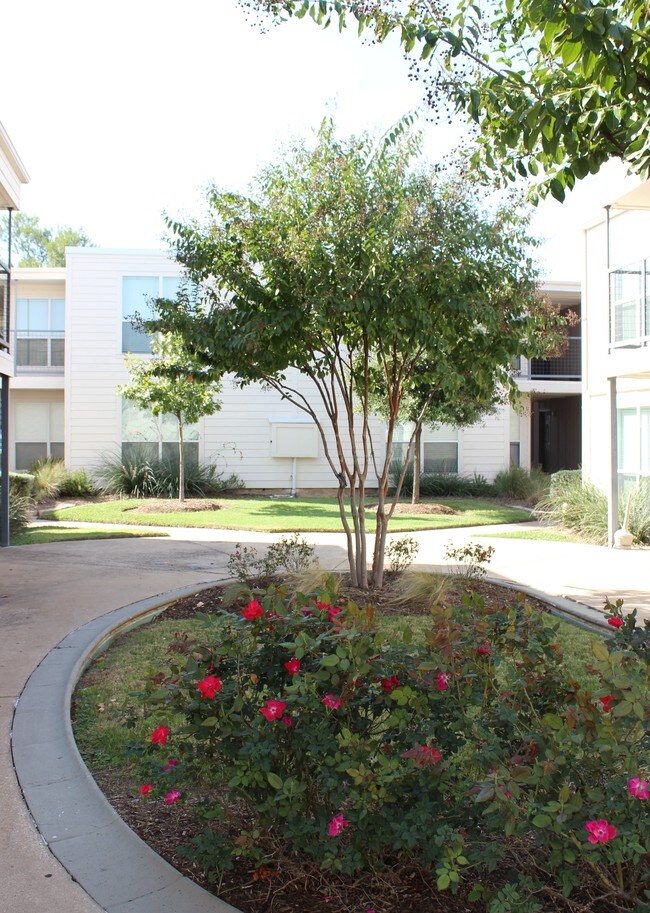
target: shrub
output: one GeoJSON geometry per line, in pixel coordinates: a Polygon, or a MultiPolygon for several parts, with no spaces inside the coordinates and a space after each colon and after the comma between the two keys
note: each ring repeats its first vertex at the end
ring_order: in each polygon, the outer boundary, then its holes
{"type": "Polygon", "coordinates": [[[31,498],[33,494],[35,477],[30,473],[20,472],[9,472],[10,497],[15,498],[21,497],[26,498],[31,498]]]}
{"type": "Polygon", "coordinates": [[[499,472],[495,478],[493,484],[494,493],[500,497],[504,497],[536,501],[544,495],[549,489],[549,477],[539,469],[533,469],[529,472],[521,467],[514,466],[509,469],[499,472]]]}
{"type": "Polygon", "coordinates": [[[57,498],[67,477],[67,471],[62,459],[55,457],[49,457],[44,459],[35,461],[30,467],[30,471],[34,478],[34,489],[33,496],[37,502],[57,498]]]}
{"type": "MultiPolygon", "coordinates": [[[[177,459],[159,459],[155,454],[144,451],[124,457],[120,454],[109,454],[104,457],[98,470],[97,475],[101,489],[106,493],[128,497],[155,497],[171,499],[178,496],[179,470],[177,459]]],[[[189,461],[185,467],[185,495],[199,497],[242,488],[244,483],[235,475],[225,476],[219,472],[216,465],[208,463],[202,464],[189,461]]]]}
{"type": "Polygon", "coordinates": [[[386,547],[386,556],[391,565],[391,569],[396,572],[401,572],[410,567],[419,551],[419,543],[412,536],[401,536],[392,539],[386,547]]]}
{"type": "MultiPolygon", "coordinates": [[[[420,478],[420,493],[422,497],[486,497],[494,494],[493,487],[484,476],[477,474],[471,477],[464,476],[454,473],[423,473],[420,478]]],[[[402,495],[412,495],[413,473],[412,466],[408,466],[402,488],[402,495]]],[[[391,485],[396,486],[402,470],[402,465],[395,462],[390,474],[391,485]]]]}
{"type": "MultiPolygon", "coordinates": [[[[578,895],[582,910],[602,910],[601,895],[608,893],[619,909],[633,908],[648,886],[648,871],[643,864],[650,833],[645,825],[644,716],[648,711],[647,668],[629,646],[636,615],[624,620],[612,641],[594,643],[594,666],[602,680],[602,694],[589,691],[566,675],[555,634],[557,624],[523,604],[488,611],[477,598],[459,608],[438,611],[425,645],[381,638],[372,626],[372,611],[361,612],[353,603],[339,609],[326,592],[311,594],[290,602],[282,588],[269,588],[237,615],[224,612],[205,618],[203,636],[192,643],[186,636],[175,644],[169,668],[155,678],[143,695],[146,709],[156,712],[156,727],[141,751],[141,771],[153,781],[170,752],[183,763],[185,781],[210,789],[224,782],[239,795],[244,811],[232,843],[233,851],[259,861],[276,854],[279,835],[290,850],[304,853],[325,867],[349,873],[395,861],[428,869],[440,889],[455,892],[466,877],[475,883],[469,898],[489,900],[489,910],[540,909],[536,901],[545,896],[578,895]],[[487,875],[498,867],[506,873],[506,885],[499,889],[487,875]]],[[[223,862],[228,842],[221,831],[208,828],[199,839],[202,853],[223,862]]],[[[219,808],[209,808],[207,820],[219,818],[219,808]]],[[[173,800],[183,797],[181,782],[173,800]]]]}
{"type": "Polygon", "coordinates": [[[486,565],[490,562],[495,550],[493,546],[484,547],[478,543],[469,543],[455,547],[451,541],[446,544],[444,554],[445,560],[456,562],[451,568],[452,573],[473,580],[482,580],[486,574],[486,565]]]}
{"type": "MultiPolygon", "coordinates": [[[[548,494],[539,501],[536,511],[541,518],[553,524],[574,530],[589,540],[601,544],[607,544],[608,527],[607,498],[593,483],[583,479],[580,470],[558,472],[552,476],[548,494]]],[[[633,490],[630,508],[629,529],[640,543],[650,543],[650,482],[645,479],[633,490]]],[[[626,505],[626,500],[621,497],[619,505],[619,526],[623,524],[626,505]]]]}
{"type": "Polygon", "coordinates": [[[454,582],[448,575],[425,571],[411,571],[400,578],[395,587],[395,600],[397,604],[407,604],[426,602],[430,606],[436,606],[449,591],[452,587],[454,582]]]}
{"type": "Polygon", "coordinates": [[[68,474],[60,489],[60,495],[71,497],[91,497],[98,492],[94,483],[89,477],[85,469],[81,468],[68,474]]]}
{"type": "Polygon", "coordinates": [[[255,548],[235,544],[234,552],[229,557],[227,566],[229,573],[243,583],[247,583],[257,577],[275,576],[281,569],[292,575],[298,575],[316,567],[315,549],[301,537],[300,533],[294,533],[290,536],[283,536],[276,542],[270,545],[261,556],[255,548]]]}

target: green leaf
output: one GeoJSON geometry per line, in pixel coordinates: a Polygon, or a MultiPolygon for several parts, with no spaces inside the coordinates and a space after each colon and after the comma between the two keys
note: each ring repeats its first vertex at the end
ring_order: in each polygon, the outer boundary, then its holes
{"type": "Polygon", "coordinates": [[[535,827],[542,828],[547,827],[553,823],[551,817],[545,814],[538,814],[532,819],[532,823],[535,827]]]}
{"type": "Polygon", "coordinates": [[[283,782],[279,776],[273,772],[269,772],[267,775],[267,779],[269,783],[274,789],[278,790],[282,788],[283,782]]]}

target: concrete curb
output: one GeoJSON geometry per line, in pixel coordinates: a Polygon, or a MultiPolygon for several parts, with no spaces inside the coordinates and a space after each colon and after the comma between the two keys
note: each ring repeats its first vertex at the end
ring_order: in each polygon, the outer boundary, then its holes
{"type": "MultiPolygon", "coordinates": [[[[106,913],[240,913],[236,909],[208,893],[168,864],[131,830],[105,798],[84,764],[76,746],[70,716],[70,705],[74,689],[85,668],[115,637],[153,618],[173,601],[212,587],[223,581],[213,580],[135,602],[100,617],[71,632],[42,661],[29,678],[15,706],[11,737],[11,750],[17,779],[36,827],[46,845],[71,876],[106,913]]],[[[607,625],[602,613],[589,607],[496,577],[486,577],[488,581],[547,602],[554,612],[592,630],[607,633],[607,625]]]]}
{"type": "Polygon", "coordinates": [[[77,749],[70,719],[70,704],[74,688],[87,665],[118,635],[152,618],[173,601],[214,586],[219,582],[212,580],[140,601],[111,612],[73,631],[50,652],[33,672],[16,702],[11,733],[11,749],[16,776],[35,825],[46,845],[71,876],[106,913],[240,913],[235,908],[218,899],[181,874],[158,855],[130,829],[108,802],[88,771],[77,749]]]}

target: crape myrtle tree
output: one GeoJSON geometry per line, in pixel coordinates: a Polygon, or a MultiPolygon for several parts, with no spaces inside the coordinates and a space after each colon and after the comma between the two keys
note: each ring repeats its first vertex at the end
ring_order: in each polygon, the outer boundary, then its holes
{"type": "MultiPolygon", "coordinates": [[[[65,267],[65,247],[94,246],[89,237],[84,230],[67,227],[52,229],[42,226],[38,217],[19,212],[14,215],[12,221],[12,254],[18,258],[18,266],[23,267],[65,267]]],[[[6,243],[8,236],[8,220],[4,216],[0,221],[0,241],[6,243]]]]}
{"type": "Polygon", "coordinates": [[[567,189],[612,158],[622,159],[644,180],[650,176],[650,6],[646,0],[456,0],[448,4],[436,0],[239,0],[244,7],[283,18],[310,15],[317,23],[351,26],[381,42],[396,33],[417,77],[423,81],[429,103],[436,109],[448,98],[456,112],[464,112],[478,128],[479,140],[472,162],[488,176],[499,175],[507,184],[520,176],[537,176],[538,188],[562,201],[567,189]]]}
{"type": "Polygon", "coordinates": [[[406,395],[426,386],[415,428],[419,426],[434,400],[452,403],[470,391],[477,400],[488,401],[498,388],[513,389],[508,366],[516,355],[542,355],[557,342],[563,322],[538,295],[525,222],[511,206],[488,213],[479,206],[474,188],[437,176],[432,168],[416,167],[420,139],[403,123],[381,141],[365,135],[339,141],[330,121],[323,122],[313,149],[298,143],[281,160],[261,171],[248,196],[211,190],[208,221],[170,222],[177,257],[203,294],[199,304],[158,302],[163,327],[179,334],[193,357],[234,373],[240,383],[263,382],[310,416],[320,432],[324,455],[338,481],[338,501],[347,542],[351,583],[367,588],[366,501],[368,486],[379,489],[371,583],[381,588],[388,521],[399,491],[388,501],[389,473],[395,428],[406,395]],[[379,388],[384,398],[385,434],[377,441],[371,430],[372,399],[379,388]],[[292,368],[311,380],[314,394],[308,396],[292,380],[292,368]]]}
{"type": "MultiPolygon", "coordinates": [[[[151,342],[152,359],[147,359],[139,355],[127,355],[124,360],[131,377],[129,383],[118,387],[117,393],[144,409],[149,409],[154,416],[171,414],[177,419],[179,458],[179,481],[178,498],[181,503],[185,498],[185,459],[183,447],[185,426],[198,422],[201,417],[212,415],[222,407],[216,397],[222,388],[212,365],[209,371],[187,350],[180,335],[172,333],[162,333],[153,335],[151,342]]],[[[176,306],[181,306],[190,299],[181,293],[176,301],[176,306]]]]}

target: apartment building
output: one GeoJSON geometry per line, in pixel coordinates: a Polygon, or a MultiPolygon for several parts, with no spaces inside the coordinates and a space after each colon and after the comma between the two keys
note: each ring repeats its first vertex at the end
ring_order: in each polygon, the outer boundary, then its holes
{"type": "Polygon", "coordinates": [[[11,343],[11,229],[12,212],[20,208],[20,196],[21,186],[29,181],[29,177],[10,139],[0,122],[0,213],[7,213],[8,234],[6,248],[0,251],[0,545],[4,546],[9,544],[9,466],[11,461],[9,439],[10,427],[9,383],[14,371],[11,343]]]}
{"type": "MultiPolygon", "coordinates": [[[[175,452],[176,430],[173,420],[156,419],[117,397],[117,387],[128,380],[123,354],[131,351],[146,356],[150,346],[146,336],[133,330],[130,319],[134,313],[147,314],[147,298],[174,295],[180,281],[179,266],[163,252],[78,248],[68,249],[66,269],[14,270],[16,375],[12,383],[10,450],[13,468],[26,469],[34,459],[61,455],[69,468],[95,469],[105,454],[130,453],[140,447],[156,448],[161,455],[175,452]]],[[[422,437],[422,470],[483,474],[489,479],[511,464],[539,465],[548,471],[580,465],[580,355],[579,326],[573,326],[565,353],[554,359],[525,361],[518,366],[524,409],[521,415],[504,406],[471,428],[425,428],[422,437]]],[[[337,483],[325,459],[317,430],[305,414],[273,392],[255,384],[240,390],[229,378],[224,379],[221,410],[190,429],[186,445],[189,457],[218,463],[223,472],[238,474],[249,488],[286,491],[335,488],[337,483]]],[[[579,312],[580,298],[578,283],[549,283],[544,291],[556,302],[579,312]]],[[[405,451],[409,428],[399,429],[396,451],[405,451]]],[[[310,381],[296,373],[293,385],[308,395],[310,381]]],[[[373,424],[375,441],[384,441],[383,427],[377,419],[373,424]]]]}
{"type": "Polygon", "coordinates": [[[618,525],[618,505],[642,479],[650,479],[650,183],[630,177],[585,230],[585,266],[583,294],[586,319],[584,336],[583,449],[583,474],[608,495],[610,545],[618,525]]]}

